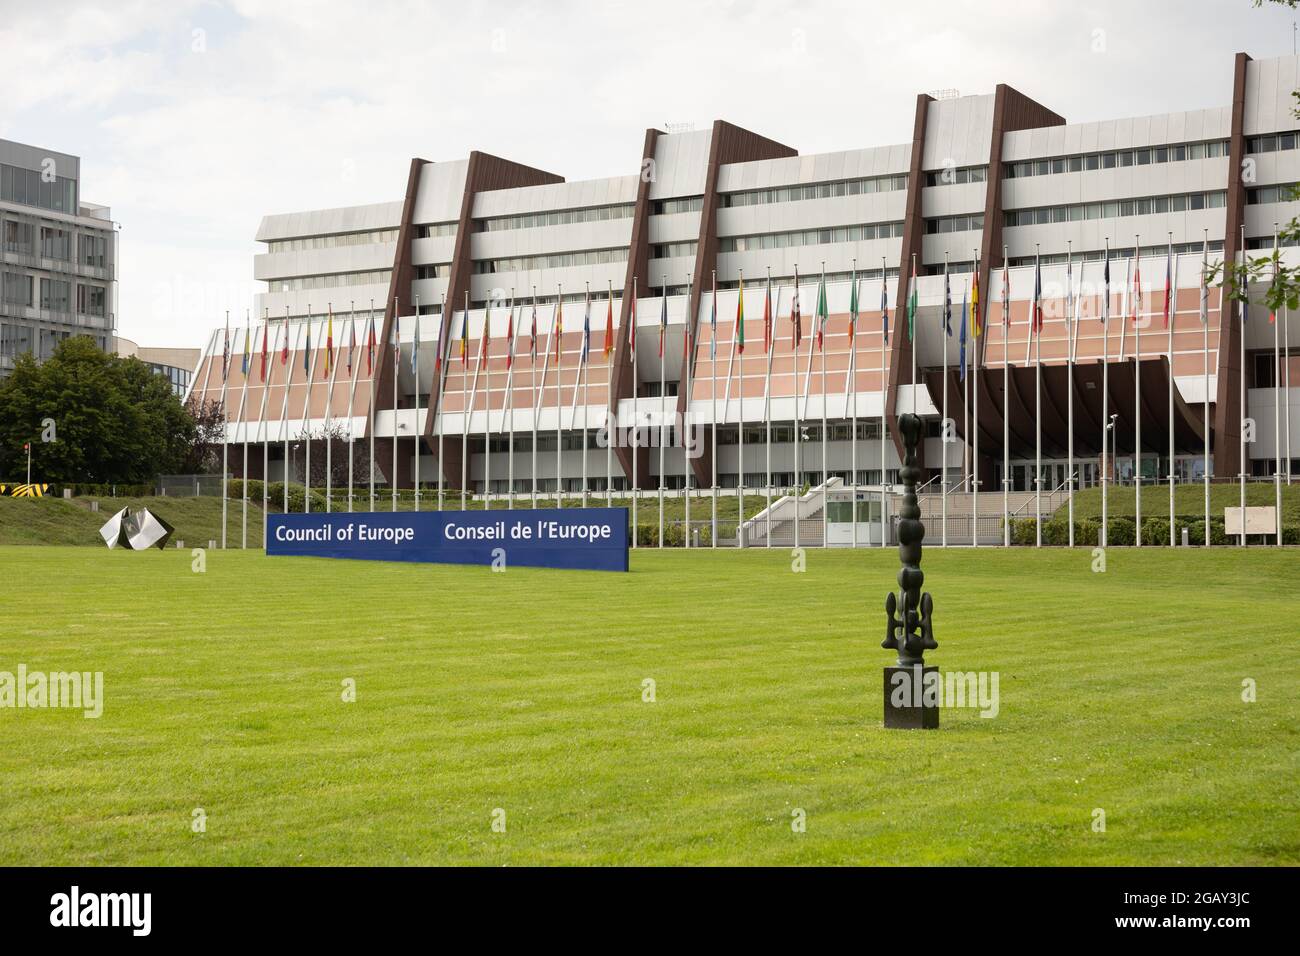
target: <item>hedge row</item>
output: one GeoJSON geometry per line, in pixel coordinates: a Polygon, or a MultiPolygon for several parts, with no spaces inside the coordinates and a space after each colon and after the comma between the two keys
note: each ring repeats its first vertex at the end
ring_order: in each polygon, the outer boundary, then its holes
{"type": "MultiPolygon", "coordinates": [[[[1131,516],[1109,517],[1107,524],[1107,545],[1131,546],[1136,544],[1136,522],[1131,516]]],[[[1142,541],[1144,546],[1168,546],[1170,534],[1169,518],[1163,516],[1149,516],[1142,521],[1142,541]]],[[[1177,544],[1181,545],[1183,528],[1187,528],[1190,545],[1204,545],[1206,526],[1203,518],[1195,519],[1175,516],[1175,537],[1177,544]]],[[[1101,521],[1093,518],[1080,518],[1075,520],[1075,544],[1082,546],[1096,546],[1100,539],[1101,521]]],[[[1043,544],[1061,546],[1068,545],[1069,523],[1064,517],[1054,517],[1043,524],[1043,544]]],[[[1010,519],[1012,544],[1033,546],[1036,542],[1036,520],[1032,518],[1010,519]]],[[[1225,545],[1235,542],[1236,538],[1228,539],[1222,519],[1210,518],[1210,544],[1225,545]]],[[[1300,525],[1283,525],[1283,544],[1300,544],[1300,525]]]]}

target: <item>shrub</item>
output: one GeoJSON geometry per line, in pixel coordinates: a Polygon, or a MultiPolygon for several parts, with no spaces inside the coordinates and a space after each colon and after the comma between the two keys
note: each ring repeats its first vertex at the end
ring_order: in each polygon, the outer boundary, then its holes
{"type": "Polygon", "coordinates": [[[1284,524],[1282,530],[1282,536],[1283,544],[1288,545],[1300,545],[1300,525],[1288,525],[1284,524]]]}
{"type": "Polygon", "coordinates": [[[1075,537],[1076,545],[1083,545],[1091,547],[1097,546],[1099,542],[1101,525],[1099,519],[1089,518],[1084,518],[1076,521],[1076,532],[1075,537]]]}
{"type": "Polygon", "coordinates": [[[1107,546],[1130,546],[1136,543],[1136,527],[1133,518],[1121,517],[1109,517],[1107,527],[1107,546]]]}
{"type": "Polygon", "coordinates": [[[1152,516],[1144,519],[1142,523],[1142,540],[1144,546],[1168,546],[1170,527],[1168,518],[1157,516],[1152,516]]]}
{"type": "Polygon", "coordinates": [[[1036,544],[1037,536],[1036,519],[1030,518],[1010,518],[1011,543],[1015,545],[1025,545],[1032,546],[1036,544]]]}

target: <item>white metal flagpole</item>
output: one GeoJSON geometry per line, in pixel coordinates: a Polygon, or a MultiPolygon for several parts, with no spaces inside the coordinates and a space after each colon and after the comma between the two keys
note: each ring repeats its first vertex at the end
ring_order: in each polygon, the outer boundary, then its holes
{"type": "Polygon", "coordinates": [[[880,486],[880,548],[887,548],[887,496],[886,492],[887,478],[887,446],[888,442],[887,413],[889,403],[887,358],[888,332],[887,259],[882,256],[881,320],[881,363],[880,378],[881,392],[880,429],[879,437],[881,453],[880,486]]]}
{"type": "MultiPolygon", "coordinates": [[[[285,514],[289,512],[289,483],[292,477],[289,472],[290,454],[290,445],[287,415],[294,369],[296,362],[294,355],[298,350],[296,345],[300,335],[295,337],[295,347],[290,351],[289,344],[289,306],[285,306],[285,345],[281,355],[282,364],[287,365],[284,399],[282,403],[281,426],[283,445],[282,482],[283,492],[282,509],[285,514]]],[[[300,324],[299,332],[303,329],[300,324]]]]}
{"type": "Polygon", "coordinates": [[[507,342],[507,371],[505,400],[506,406],[502,415],[508,415],[507,431],[508,443],[507,472],[507,509],[513,511],[514,493],[514,444],[515,416],[513,394],[513,370],[516,347],[515,341],[518,331],[515,325],[516,309],[514,290],[512,286],[508,313],[507,342]]]}
{"type": "MultiPolygon", "coordinates": [[[[739,274],[740,283],[739,287],[736,323],[733,327],[733,354],[737,355],[739,380],[738,385],[738,457],[737,545],[744,546],[742,531],[745,519],[744,497],[745,485],[745,397],[744,352],[745,344],[743,302],[743,269],[739,274]]],[[[728,388],[730,388],[730,371],[728,377],[728,388]]]]}
{"type": "Polygon", "coordinates": [[[308,332],[307,341],[308,353],[305,357],[304,366],[307,376],[301,429],[300,430],[305,452],[304,481],[304,513],[311,512],[311,409],[310,404],[315,381],[315,372],[318,348],[311,345],[311,306],[309,302],[308,307],[308,332]]]}
{"type": "Polygon", "coordinates": [[[826,345],[825,340],[829,319],[829,313],[825,275],[825,261],[822,260],[816,321],[817,327],[818,350],[820,354],[820,394],[822,413],[820,442],[822,454],[821,478],[823,509],[823,531],[822,546],[826,547],[826,484],[828,480],[828,438],[826,345]]]}
{"type": "Polygon", "coordinates": [[[1134,360],[1135,433],[1134,467],[1135,489],[1135,543],[1138,548],[1142,546],[1141,485],[1142,479],[1142,459],[1141,436],[1142,412],[1140,370],[1142,358],[1140,333],[1143,320],[1143,307],[1140,271],[1140,236],[1135,236],[1135,289],[1133,314],[1135,334],[1134,360]]]}
{"type": "Polygon", "coordinates": [[[448,316],[446,292],[443,292],[440,305],[438,334],[436,338],[435,371],[437,394],[437,412],[430,428],[437,428],[438,438],[437,465],[437,510],[442,511],[444,506],[445,464],[445,430],[442,424],[446,421],[444,404],[446,379],[449,371],[452,318],[448,316]]]}
{"type": "Polygon", "coordinates": [[[483,510],[491,510],[491,427],[492,383],[490,359],[491,334],[490,329],[491,305],[495,290],[489,295],[485,303],[483,332],[480,341],[480,354],[478,358],[478,368],[483,370],[485,378],[484,457],[483,510]]]}
{"type": "Polygon", "coordinates": [[[1042,486],[1043,482],[1042,465],[1041,340],[1042,336],[1043,312],[1040,254],[1036,243],[1035,264],[1035,283],[1032,321],[1035,349],[1035,506],[1035,547],[1042,547],[1042,486]]]}
{"type": "Polygon", "coordinates": [[[976,246],[973,250],[972,269],[973,277],[971,310],[972,330],[972,361],[973,379],[972,383],[973,409],[972,419],[973,449],[970,472],[972,497],[972,548],[979,546],[979,399],[979,375],[981,347],[987,319],[987,308],[984,315],[980,316],[981,299],[979,295],[980,249],[976,246]]]}
{"type": "Polygon", "coordinates": [[[798,357],[799,337],[802,333],[801,300],[800,296],[798,267],[796,262],[794,269],[794,286],[791,312],[793,325],[792,338],[792,390],[794,401],[795,477],[794,500],[795,506],[794,529],[794,548],[800,548],[800,530],[802,487],[801,424],[801,413],[798,383],[798,357]]]}
{"type": "MultiPolygon", "coordinates": [[[[710,430],[711,434],[711,547],[717,547],[718,484],[717,441],[718,423],[716,395],[717,375],[716,343],[717,335],[716,319],[717,305],[716,269],[712,276],[710,347],[710,366],[711,382],[710,389],[712,426],[710,430]]],[[[689,525],[687,540],[689,547],[689,525]]]]}
{"type": "Polygon", "coordinates": [[[418,512],[421,508],[420,462],[421,457],[422,429],[420,398],[419,350],[420,340],[420,318],[419,297],[417,293],[414,298],[413,340],[412,345],[411,365],[413,380],[414,402],[413,449],[414,456],[413,469],[413,492],[414,510],[418,512]]]}
{"type": "Polygon", "coordinates": [[[1210,364],[1208,342],[1209,315],[1208,304],[1209,267],[1208,262],[1208,228],[1205,228],[1203,240],[1203,256],[1200,283],[1200,317],[1203,335],[1203,480],[1205,533],[1202,545],[1207,548],[1211,546],[1210,522],[1210,459],[1209,376],[1210,364]]]}
{"type": "MultiPolygon", "coordinates": [[[[1274,473],[1275,495],[1275,522],[1276,544],[1279,548],[1282,544],[1282,526],[1281,457],[1282,443],[1281,439],[1282,409],[1281,375],[1279,330],[1277,319],[1277,309],[1270,304],[1269,315],[1274,332],[1273,355],[1275,446],[1275,468],[1274,473]]],[[[1275,223],[1273,262],[1273,284],[1277,283],[1279,263],[1277,223],[1275,223]]]]}
{"type": "Polygon", "coordinates": [[[1172,264],[1172,276],[1166,309],[1168,341],[1167,345],[1169,370],[1168,375],[1168,426],[1169,438],[1168,479],[1169,503],[1170,547],[1176,546],[1175,511],[1174,493],[1175,489],[1174,390],[1174,333],[1176,322],[1178,290],[1177,277],[1177,258],[1172,255],[1172,232],[1169,232],[1169,259],[1172,264]]]}
{"type": "Polygon", "coordinates": [[[858,524],[857,503],[857,450],[858,446],[857,423],[856,340],[858,314],[858,293],[859,285],[856,270],[856,257],[852,261],[850,300],[850,315],[849,338],[850,351],[848,372],[846,374],[846,404],[852,403],[846,410],[850,423],[850,468],[851,474],[850,491],[851,549],[857,549],[857,528],[858,524]]]}
{"type": "Polygon", "coordinates": [[[247,402],[246,404],[248,381],[250,377],[252,360],[250,343],[251,323],[248,310],[246,310],[246,324],[244,342],[243,383],[239,417],[242,434],[243,458],[241,481],[242,491],[241,548],[247,549],[248,466],[248,424],[246,416],[247,402]]]}
{"type": "Polygon", "coordinates": [[[556,508],[563,507],[562,474],[562,396],[561,389],[563,370],[562,285],[557,282],[557,297],[556,306],[553,312],[553,329],[552,336],[554,340],[556,365],[556,508]]]}
{"type": "MultiPolygon", "coordinates": [[[[1239,415],[1239,504],[1241,517],[1239,545],[1243,547],[1247,544],[1245,518],[1246,492],[1246,470],[1247,464],[1245,422],[1247,408],[1245,379],[1246,369],[1246,355],[1245,336],[1248,311],[1249,281],[1247,271],[1247,261],[1245,241],[1245,227],[1243,222],[1240,239],[1242,287],[1240,293],[1242,297],[1239,301],[1240,348],[1239,395],[1240,410],[1239,415]]],[[[1207,526],[1207,537],[1210,530],[1207,526]]]]}
{"type": "Polygon", "coordinates": [[[393,366],[392,370],[393,382],[392,454],[391,491],[391,509],[394,514],[397,510],[398,492],[398,413],[398,381],[400,370],[400,321],[397,298],[395,296],[392,334],[393,366]]]}
{"type": "Polygon", "coordinates": [[[371,298],[370,305],[366,346],[367,351],[368,389],[367,428],[369,436],[369,454],[367,466],[369,499],[369,511],[375,512],[375,473],[376,469],[375,446],[375,427],[374,414],[376,397],[375,390],[376,389],[374,351],[376,332],[374,324],[374,304],[371,298]]]}
{"type": "Polygon", "coordinates": [[[355,302],[351,302],[349,313],[349,360],[350,382],[348,404],[348,441],[347,445],[348,461],[348,483],[347,504],[349,513],[353,512],[355,440],[355,420],[354,405],[357,380],[359,373],[359,364],[356,360],[355,313],[355,302]]]}
{"type": "Polygon", "coordinates": [[[628,334],[633,386],[632,425],[631,438],[629,442],[632,460],[632,504],[631,508],[632,532],[632,548],[638,547],[639,517],[639,452],[640,448],[639,385],[637,367],[637,339],[638,301],[639,296],[638,277],[634,275],[628,334]]]}
{"type": "Polygon", "coordinates": [[[658,519],[658,529],[657,546],[661,549],[664,545],[664,511],[665,469],[665,448],[666,440],[664,426],[666,415],[666,390],[665,367],[667,308],[667,298],[666,275],[661,277],[661,312],[659,336],[660,394],[660,413],[658,433],[659,443],[658,519]]]}
{"type": "Polygon", "coordinates": [[[228,470],[229,418],[226,402],[230,359],[229,312],[227,309],[223,341],[222,380],[220,403],[222,414],[222,521],[221,548],[226,550],[227,544],[228,484],[228,470]]]}
{"type": "MultiPolygon", "coordinates": [[[[327,350],[329,354],[329,361],[328,365],[330,378],[327,388],[327,392],[325,416],[325,437],[327,462],[326,467],[326,513],[332,512],[332,464],[333,426],[332,417],[333,391],[338,373],[338,365],[331,340],[327,337],[327,350]]],[[[332,303],[330,309],[331,319],[330,334],[332,337],[332,303]]]]}
{"type": "Polygon", "coordinates": [[[1074,371],[1074,349],[1077,332],[1078,316],[1075,310],[1076,301],[1073,284],[1072,242],[1067,242],[1066,306],[1065,311],[1067,326],[1067,491],[1068,547],[1074,547],[1074,492],[1075,488],[1073,375],[1074,371]]]}
{"type": "Polygon", "coordinates": [[[947,547],[947,499],[949,443],[948,384],[948,350],[947,341],[951,334],[951,307],[949,257],[945,251],[944,274],[944,302],[942,308],[943,332],[940,336],[942,344],[942,402],[941,445],[942,451],[940,485],[941,501],[941,547],[947,547]]]}
{"type": "Polygon", "coordinates": [[[767,280],[765,290],[764,335],[765,361],[764,404],[765,439],[765,548],[771,548],[772,479],[771,474],[771,377],[776,331],[776,317],[779,312],[779,292],[775,309],[771,297],[771,270],[769,265],[767,269],[767,280]]]}
{"type": "MultiPolygon", "coordinates": [[[[538,441],[538,421],[542,399],[542,392],[538,390],[536,363],[537,353],[536,344],[537,340],[536,287],[533,285],[530,319],[530,375],[532,406],[532,416],[530,461],[531,481],[531,508],[537,509],[538,475],[537,447],[538,441]]],[[[545,385],[545,372],[543,372],[542,389],[545,385]]],[[[546,358],[550,358],[548,349],[546,358]]]]}
{"type": "Polygon", "coordinates": [[[613,479],[613,469],[612,450],[617,427],[613,393],[613,357],[612,280],[607,280],[607,313],[606,334],[603,351],[607,372],[607,385],[605,409],[606,453],[606,507],[612,507],[613,479]]]}
{"type": "Polygon", "coordinates": [[[1002,475],[1003,497],[1003,525],[1004,547],[1010,547],[1009,500],[1010,475],[1009,456],[1009,355],[1010,301],[1009,272],[1007,255],[1009,249],[1004,245],[1001,298],[1002,302],[1003,377],[1002,415],[1003,419],[1003,471],[1002,475]]]}
{"type": "Polygon", "coordinates": [[[1108,457],[1109,435],[1108,376],[1109,354],[1108,350],[1110,307],[1110,274],[1109,241],[1107,236],[1106,242],[1101,301],[1103,333],[1102,396],[1102,437],[1100,462],[1101,468],[1101,527],[1099,535],[1099,543],[1103,548],[1107,546],[1108,534],[1108,506],[1109,464],[1108,457]]]}

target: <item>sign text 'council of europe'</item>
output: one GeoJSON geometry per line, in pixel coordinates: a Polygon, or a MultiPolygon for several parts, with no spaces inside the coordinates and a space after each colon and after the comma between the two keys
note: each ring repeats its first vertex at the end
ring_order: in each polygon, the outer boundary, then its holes
{"type": "Polygon", "coordinates": [[[266,554],[396,561],[541,567],[617,571],[628,571],[628,513],[626,508],[571,508],[494,511],[295,513],[268,516],[266,554]]]}

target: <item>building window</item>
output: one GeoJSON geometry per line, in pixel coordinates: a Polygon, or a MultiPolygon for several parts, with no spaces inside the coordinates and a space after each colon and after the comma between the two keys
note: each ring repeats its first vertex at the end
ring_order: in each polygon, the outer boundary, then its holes
{"type": "Polygon", "coordinates": [[[926,234],[939,234],[977,230],[983,230],[983,213],[974,213],[966,215],[943,217],[926,220],[926,234]]]}
{"type": "Polygon", "coordinates": [[[70,283],[66,281],[47,278],[40,278],[40,308],[47,311],[70,312],[70,283]]]}
{"type": "Polygon", "coordinates": [[[41,230],[41,257],[69,261],[72,257],[72,235],[68,230],[43,226],[41,230]]]}
{"type": "Polygon", "coordinates": [[[1300,132],[1292,131],[1246,138],[1246,152],[1251,154],[1296,149],[1300,139],[1300,132]]]}
{"type": "Polygon", "coordinates": [[[396,242],[398,237],[398,229],[388,229],[304,237],[271,241],[267,243],[267,253],[309,250],[396,242]]]}
{"type": "Polygon", "coordinates": [[[0,200],[74,214],[78,212],[77,181],[58,176],[48,179],[40,171],[0,164],[0,200]]]}
{"type": "Polygon", "coordinates": [[[557,210],[482,219],[478,223],[479,231],[496,231],[551,226],[629,218],[633,216],[635,204],[628,203],[564,210],[557,210]]]}
{"type": "Polygon", "coordinates": [[[746,236],[725,237],[719,240],[719,253],[748,251],[872,240],[902,236],[903,222],[878,223],[746,236]]]}
{"type": "Polygon", "coordinates": [[[723,194],[720,198],[724,208],[846,196],[907,189],[907,174],[895,174],[882,176],[736,192],[723,194]]]}
{"type": "Polygon", "coordinates": [[[105,237],[92,234],[82,234],[78,235],[79,251],[78,261],[84,266],[96,268],[104,268],[106,264],[107,243],[105,237]]]}
{"type": "Polygon", "coordinates": [[[697,212],[703,209],[703,196],[689,197],[659,200],[654,203],[653,210],[654,215],[669,215],[687,212],[697,212]]]}
{"type": "Polygon", "coordinates": [[[442,223],[418,225],[414,227],[416,238],[436,238],[456,235],[458,228],[458,222],[446,222],[442,223]]]}
{"type": "Polygon", "coordinates": [[[609,249],[601,249],[542,255],[528,256],[476,261],[473,266],[476,274],[491,274],[613,263],[627,261],[628,249],[624,247],[609,249]]]}
{"type": "Polygon", "coordinates": [[[269,290],[274,292],[307,290],[367,285],[389,284],[392,270],[378,270],[369,272],[357,272],[297,277],[273,280],[269,284],[269,290]]]}
{"type": "Polygon", "coordinates": [[[431,264],[419,265],[415,267],[415,278],[420,279],[448,278],[450,274],[450,263],[431,264]]]}
{"type": "MultiPolygon", "coordinates": [[[[1070,263],[1103,261],[1107,252],[1103,249],[1042,254],[1037,260],[1041,265],[1056,265],[1070,263]]],[[[1223,251],[1223,241],[1217,240],[1204,245],[1198,242],[1173,244],[1173,255],[1184,255],[1204,252],[1213,253],[1223,251]]],[[[1167,244],[1142,246],[1138,253],[1141,257],[1154,257],[1167,255],[1169,248],[1167,244]]],[[[1113,262],[1134,256],[1134,247],[1112,247],[1109,252],[1113,262]]],[[[1034,256],[1011,257],[1008,264],[1012,267],[1033,266],[1036,260],[1034,256]]]]}
{"type": "Polygon", "coordinates": [[[6,304],[27,307],[31,307],[33,303],[33,277],[25,274],[3,273],[3,300],[6,304]]]}
{"type": "Polygon", "coordinates": [[[1296,184],[1280,184],[1271,186],[1254,188],[1247,190],[1247,204],[1252,205],[1296,201],[1296,184]]]}
{"type": "Polygon", "coordinates": [[[106,291],[104,287],[83,284],[79,284],[77,288],[77,313],[82,314],[103,317],[105,313],[106,303],[106,291]]]}
{"type": "Polygon", "coordinates": [[[981,183],[987,180],[987,165],[937,170],[926,173],[926,186],[931,187],[972,183],[981,183]]]}
{"type": "Polygon", "coordinates": [[[1023,178],[1035,176],[1152,164],[1228,156],[1228,140],[1215,140],[1194,143],[1082,154],[1009,163],[1004,165],[1004,178],[1023,178]]]}
{"type": "Polygon", "coordinates": [[[658,259],[688,257],[694,258],[698,247],[698,241],[658,244],[651,247],[650,259],[658,259]]]}
{"type": "Polygon", "coordinates": [[[4,223],[4,248],[6,252],[27,255],[34,255],[34,224],[10,220],[4,223]]]}
{"type": "Polygon", "coordinates": [[[1009,227],[1114,218],[1168,212],[1180,212],[1223,207],[1226,203],[1226,191],[1213,191],[1103,202],[1004,211],[1004,226],[1009,227]]]}

